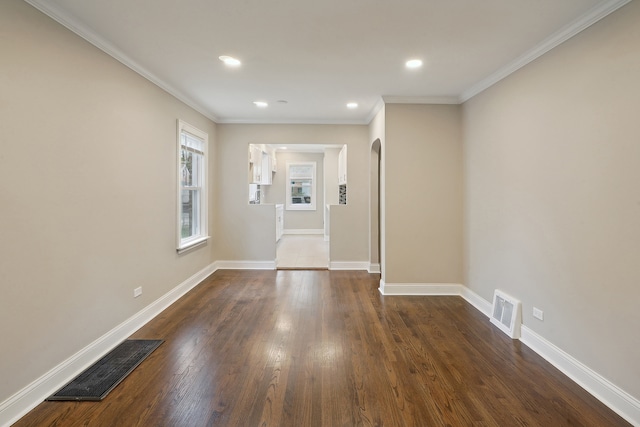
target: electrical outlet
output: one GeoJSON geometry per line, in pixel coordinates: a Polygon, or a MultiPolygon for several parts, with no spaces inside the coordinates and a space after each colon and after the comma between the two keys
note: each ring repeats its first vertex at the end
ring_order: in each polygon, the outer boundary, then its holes
{"type": "Polygon", "coordinates": [[[538,319],[542,321],[543,321],[543,311],[535,307],[533,309],[533,316],[538,319]]]}
{"type": "Polygon", "coordinates": [[[135,298],[139,297],[142,293],[142,287],[138,287],[134,289],[134,298],[135,298]]]}

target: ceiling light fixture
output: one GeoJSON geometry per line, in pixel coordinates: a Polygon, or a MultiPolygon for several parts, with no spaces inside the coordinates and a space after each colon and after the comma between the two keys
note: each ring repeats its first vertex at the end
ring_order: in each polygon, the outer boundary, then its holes
{"type": "Polygon", "coordinates": [[[352,109],[356,109],[358,107],[358,103],[354,102],[350,102],[346,104],[347,108],[352,109]]]}
{"type": "Polygon", "coordinates": [[[259,108],[264,108],[268,107],[268,103],[263,101],[254,101],[254,105],[255,105],[259,108]]]}
{"type": "Polygon", "coordinates": [[[226,66],[233,67],[237,67],[241,65],[241,63],[238,59],[228,56],[226,56],[222,55],[224,56],[219,56],[219,59],[224,62],[226,66]]]}
{"type": "Polygon", "coordinates": [[[418,59],[411,59],[405,63],[406,67],[412,69],[420,68],[423,64],[422,60],[418,59]]]}

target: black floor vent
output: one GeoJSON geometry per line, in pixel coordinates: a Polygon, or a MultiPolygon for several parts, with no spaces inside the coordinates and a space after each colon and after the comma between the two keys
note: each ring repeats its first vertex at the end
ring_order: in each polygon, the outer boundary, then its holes
{"type": "Polygon", "coordinates": [[[53,395],[46,399],[50,401],[72,401],[81,400],[98,401],[103,399],[112,390],[148,356],[161,344],[164,340],[126,340],[53,395]]]}

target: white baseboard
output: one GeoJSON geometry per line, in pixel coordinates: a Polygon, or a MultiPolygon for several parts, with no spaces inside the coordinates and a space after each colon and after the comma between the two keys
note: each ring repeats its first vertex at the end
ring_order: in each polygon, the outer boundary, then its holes
{"type": "Polygon", "coordinates": [[[19,391],[0,404],[0,427],[8,427],[38,405],[46,398],[58,390],[155,317],[177,300],[204,280],[216,270],[215,263],[204,268],[146,307],[128,319],[82,349],[19,391]]]}
{"type": "MultiPolygon", "coordinates": [[[[276,261],[251,261],[241,260],[239,261],[216,261],[214,264],[217,269],[241,269],[250,270],[254,269],[263,270],[276,270],[276,261]]],[[[365,261],[334,261],[329,263],[329,270],[368,270],[369,266],[369,263],[365,261]]]]}
{"type": "MultiPolygon", "coordinates": [[[[640,426],[640,401],[615,385],[576,359],[522,324],[520,340],[526,345],[615,412],[633,425],[640,426]]],[[[454,284],[404,283],[387,284],[381,279],[379,291],[384,295],[459,295],[489,318],[492,311],[492,304],[465,286],[454,284]]]]}
{"type": "MultiPolygon", "coordinates": [[[[238,268],[247,269],[275,269],[275,261],[218,261],[206,267],[130,318],[64,361],[0,404],[0,421],[0,427],[8,427],[15,422],[125,339],[143,326],[218,269],[238,268]]],[[[520,340],[526,345],[611,409],[633,425],[640,425],[640,401],[524,325],[522,325],[520,340]]],[[[488,317],[491,313],[491,304],[465,286],[458,284],[426,283],[393,283],[387,284],[381,279],[379,291],[384,295],[459,295],[488,317]]],[[[331,262],[331,270],[367,270],[370,263],[364,262],[331,262]]]]}
{"type": "Polygon", "coordinates": [[[465,286],[461,286],[461,292],[460,296],[475,307],[479,311],[489,318],[491,317],[492,311],[492,304],[465,286]]]}
{"type": "Polygon", "coordinates": [[[526,326],[522,324],[520,340],[530,348],[611,409],[634,426],[640,426],[640,401],[615,385],[591,369],[526,326]]]}
{"type": "Polygon", "coordinates": [[[329,270],[368,270],[369,263],[365,261],[329,261],[329,270]]]}
{"type": "Polygon", "coordinates": [[[324,229],[284,229],[282,234],[289,235],[324,235],[324,229]]]}
{"type": "Polygon", "coordinates": [[[381,279],[380,292],[384,295],[412,295],[416,296],[455,295],[461,295],[461,289],[462,285],[458,284],[440,283],[385,283],[381,279]]]}
{"type": "Polygon", "coordinates": [[[276,260],[268,261],[259,261],[237,260],[230,261],[226,260],[221,261],[216,261],[214,264],[217,269],[233,269],[256,270],[276,270],[276,260]]]}
{"type": "Polygon", "coordinates": [[[381,267],[379,263],[369,263],[368,272],[371,273],[381,273],[381,267]]]}

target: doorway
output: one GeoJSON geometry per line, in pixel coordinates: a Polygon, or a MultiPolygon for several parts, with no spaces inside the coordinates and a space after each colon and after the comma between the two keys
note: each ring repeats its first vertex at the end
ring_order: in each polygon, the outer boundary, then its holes
{"type": "Polygon", "coordinates": [[[369,259],[369,271],[372,273],[381,273],[382,268],[381,241],[381,147],[380,139],[376,139],[373,143],[371,148],[370,163],[370,227],[369,234],[370,238],[369,259]]]}
{"type": "Polygon", "coordinates": [[[328,269],[330,265],[330,238],[329,209],[331,205],[346,204],[346,194],[341,199],[341,194],[346,192],[346,145],[330,144],[249,144],[249,204],[267,204],[276,206],[276,222],[275,263],[277,269],[328,269]],[[259,182],[258,191],[252,191],[252,186],[259,182]],[[300,175],[310,169],[309,175],[300,175]],[[307,165],[314,165],[311,169],[307,165]]]}

